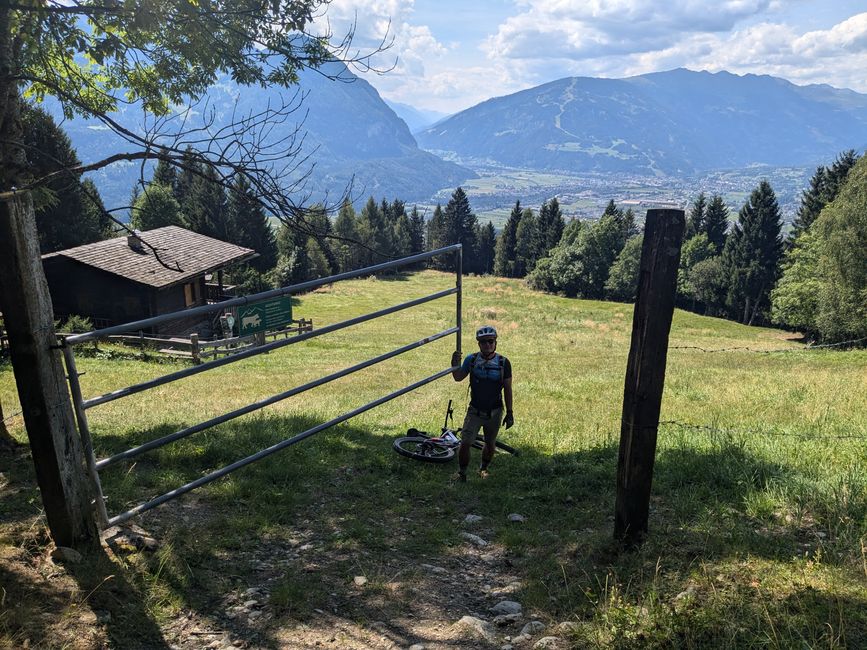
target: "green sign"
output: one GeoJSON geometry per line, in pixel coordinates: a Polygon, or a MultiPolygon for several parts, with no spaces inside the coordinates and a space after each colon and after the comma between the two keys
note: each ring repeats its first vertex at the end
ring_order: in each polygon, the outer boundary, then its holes
{"type": "Polygon", "coordinates": [[[238,308],[238,321],[239,335],[243,336],[272,329],[279,329],[292,321],[291,296],[281,296],[272,299],[244,306],[238,308]]]}

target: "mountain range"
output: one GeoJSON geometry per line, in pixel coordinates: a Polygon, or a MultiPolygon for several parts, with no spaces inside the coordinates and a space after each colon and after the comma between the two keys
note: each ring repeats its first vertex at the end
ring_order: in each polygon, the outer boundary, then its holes
{"type": "Polygon", "coordinates": [[[421,147],[459,161],[534,169],[579,172],[608,172],[680,176],[712,170],[745,168],[753,165],[806,166],[829,162],[838,152],[849,149],[863,150],[867,144],[867,95],[823,85],[798,86],[780,78],[752,75],[739,76],[727,72],[711,73],[680,69],[619,79],[570,77],[483,102],[415,134],[421,147]]]}
{"type": "MultiPolygon", "coordinates": [[[[429,124],[440,115],[401,104],[388,105],[371,85],[339,63],[318,71],[303,71],[298,85],[304,96],[300,109],[270,131],[269,138],[276,142],[290,135],[300,123],[305,134],[301,155],[309,155],[307,190],[310,200],[337,199],[352,181],[352,195],[358,205],[369,196],[424,202],[477,176],[473,170],[493,166],[573,173],[605,173],[683,177],[715,170],[736,170],[758,165],[800,167],[828,164],[839,152],[850,149],[862,152],[867,144],[867,95],[823,85],[798,86],[776,77],[674,70],[620,79],[573,77],[558,80],[506,96],[490,99],[413,134],[407,123],[429,124]]],[[[259,111],[269,102],[277,106],[293,89],[242,88],[224,79],[209,91],[208,106],[215,116],[215,129],[228,123],[232,115],[259,111]]],[[[130,148],[99,122],[76,119],[62,123],[84,163],[130,148]]],[[[109,208],[127,204],[130,191],[141,173],[141,163],[118,163],[91,174],[109,208]]],[[[140,120],[128,110],[117,116],[119,122],[135,131],[140,120]]],[[[49,111],[59,116],[59,107],[48,104],[49,111]]]]}
{"type": "MultiPolygon", "coordinates": [[[[315,71],[302,70],[298,88],[303,95],[299,110],[273,126],[267,134],[268,142],[281,142],[300,126],[303,139],[300,157],[309,156],[309,161],[300,168],[298,174],[309,173],[305,188],[312,201],[337,200],[352,182],[352,197],[361,204],[370,196],[411,201],[425,200],[444,187],[453,187],[476,175],[472,171],[420,149],[406,124],[383,100],[369,83],[355,75],[342,64],[334,63],[315,71]]],[[[245,88],[223,79],[208,92],[207,111],[215,120],[210,130],[215,131],[229,124],[233,116],[259,112],[267,105],[279,106],[294,95],[294,89],[245,88]]],[[[84,162],[102,159],[115,152],[131,150],[129,146],[98,121],[77,118],[61,124],[84,162]]],[[[141,173],[141,163],[116,163],[90,175],[94,179],[107,206],[126,205],[131,191],[141,173]]],[[[127,110],[116,116],[118,122],[134,131],[141,132],[140,117],[127,110]]],[[[46,107],[57,119],[60,115],[60,105],[47,103],[46,107]]],[[[199,126],[200,115],[195,114],[188,124],[199,126]]],[[[196,109],[205,112],[203,103],[196,109]]]]}

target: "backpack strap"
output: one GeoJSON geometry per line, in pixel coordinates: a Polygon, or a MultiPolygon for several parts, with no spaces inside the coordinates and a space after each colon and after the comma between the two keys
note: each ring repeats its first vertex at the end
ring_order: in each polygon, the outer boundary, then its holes
{"type": "MultiPolygon", "coordinates": [[[[498,353],[494,353],[496,354],[499,371],[499,376],[500,388],[504,387],[504,383],[505,357],[504,357],[498,353]]],[[[471,383],[478,380],[475,375],[474,370],[478,357],[479,353],[474,353],[470,355],[470,377],[471,383]]]]}

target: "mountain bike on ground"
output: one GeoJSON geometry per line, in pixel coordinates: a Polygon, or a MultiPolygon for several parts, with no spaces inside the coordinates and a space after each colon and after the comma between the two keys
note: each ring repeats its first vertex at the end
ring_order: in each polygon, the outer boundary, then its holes
{"type": "MultiPolygon", "coordinates": [[[[446,463],[454,458],[461,441],[459,435],[461,428],[454,429],[452,400],[449,400],[444,423],[439,436],[433,436],[426,432],[413,428],[407,429],[407,436],[403,436],[394,440],[393,447],[397,454],[425,462],[438,463],[446,463]]],[[[517,456],[520,452],[516,449],[497,439],[496,447],[517,456]]],[[[477,439],[472,446],[478,449],[483,448],[483,442],[477,439]]]]}

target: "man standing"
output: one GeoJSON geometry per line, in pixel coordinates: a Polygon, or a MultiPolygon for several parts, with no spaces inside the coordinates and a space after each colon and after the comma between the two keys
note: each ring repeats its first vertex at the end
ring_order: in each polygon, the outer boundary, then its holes
{"type": "Polygon", "coordinates": [[[489,465],[495,452],[495,444],[501,421],[507,429],[514,424],[512,394],[512,372],[509,360],[496,352],[497,332],[492,326],[484,325],[477,330],[476,337],[479,347],[479,352],[468,355],[459,367],[460,355],[456,350],[452,355],[453,379],[458,382],[470,375],[470,401],[462,428],[462,439],[459,451],[459,467],[458,480],[466,482],[466,472],[470,457],[470,449],[481,428],[484,432],[484,444],[479,474],[481,478],[487,478],[489,465]],[[503,418],[503,406],[505,400],[505,418],[503,418]]]}

